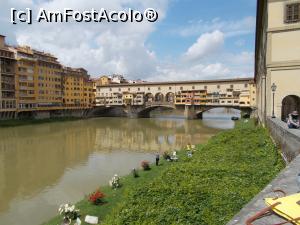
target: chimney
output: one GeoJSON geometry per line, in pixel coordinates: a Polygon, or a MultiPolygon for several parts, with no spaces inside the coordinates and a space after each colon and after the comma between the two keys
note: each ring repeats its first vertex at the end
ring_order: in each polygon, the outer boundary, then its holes
{"type": "Polygon", "coordinates": [[[5,36],[4,36],[0,34],[0,48],[4,48],[5,46],[5,36]]]}

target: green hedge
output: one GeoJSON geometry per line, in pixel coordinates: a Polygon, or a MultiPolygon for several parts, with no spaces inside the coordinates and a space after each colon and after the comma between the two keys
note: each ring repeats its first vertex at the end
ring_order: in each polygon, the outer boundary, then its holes
{"type": "Polygon", "coordinates": [[[124,225],[142,225],[175,224],[186,225],[190,224],[205,225],[220,225],[225,224],[248,202],[268,184],[278,173],[285,166],[265,129],[260,127],[255,127],[252,121],[247,123],[241,121],[235,129],[223,132],[213,138],[203,147],[199,146],[192,159],[187,158],[182,156],[182,160],[177,163],[172,163],[151,181],[137,184],[125,190],[122,200],[114,210],[105,217],[103,224],[124,225]]]}

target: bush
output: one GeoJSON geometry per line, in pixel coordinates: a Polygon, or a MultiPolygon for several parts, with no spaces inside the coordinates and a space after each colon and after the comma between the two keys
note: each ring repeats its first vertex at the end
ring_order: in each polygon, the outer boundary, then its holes
{"type": "Polygon", "coordinates": [[[149,170],[150,170],[150,165],[148,161],[142,161],[141,163],[141,167],[142,167],[144,171],[149,170]]]}
{"type": "Polygon", "coordinates": [[[105,196],[106,195],[99,190],[98,190],[94,192],[89,196],[89,201],[93,203],[94,205],[98,205],[103,202],[103,199],[105,196]]]}

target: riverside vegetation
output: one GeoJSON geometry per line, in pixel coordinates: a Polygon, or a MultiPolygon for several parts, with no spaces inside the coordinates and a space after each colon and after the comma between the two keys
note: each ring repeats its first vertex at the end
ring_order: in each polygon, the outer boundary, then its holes
{"type": "MultiPolygon", "coordinates": [[[[198,145],[197,149],[192,158],[188,158],[185,151],[179,152],[179,161],[172,163],[163,161],[161,166],[152,166],[150,171],[139,171],[139,179],[129,175],[121,179],[122,187],[116,190],[106,187],[100,188],[106,194],[106,204],[96,206],[89,203],[87,197],[76,205],[80,210],[83,219],[86,214],[100,217],[101,224],[110,225],[141,225],[145,224],[156,225],[160,224],[185,225],[191,224],[204,225],[224,225],[247,203],[269,183],[285,165],[265,128],[255,126],[253,121],[240,121],[233,130],[221,132],[204,145],[198,145]]],[[[61,217],[57,217],[45,224],[50,225],[60,224],[61,217]]]]}

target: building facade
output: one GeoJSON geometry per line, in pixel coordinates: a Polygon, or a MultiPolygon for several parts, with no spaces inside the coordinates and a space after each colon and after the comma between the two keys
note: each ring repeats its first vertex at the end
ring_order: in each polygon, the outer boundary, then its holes
{"type": "Polygon", "coordinates": [[[256,105],[256,98],[255,85],[253,79],[249,78],[243,79],[213,80],[204,81],[162,82],[161,83],[155,82],[132,84],[114,84],[103,86],[97,86],[96,93],[96,106],[113,105],[143,105],[154,102],[169,103],[176,105],[223,105],[227,106],[250,107],[254,108],[256,105]]]}
{"type": "Polygon", "coordinates": [[[15,116],[11,114],[16,110],[16,98],[15,81],[16,65],[16,61],[14,57],[14,54],[5,43],[5,37],[1,35],[0,36],[0,84],[1,82],[0,89],[0,113],[1,113],[3,117],[13,117],[15,116]]]}
{"type": "Polygon", "coordinates": [[[76,68],[64,67],[63,72],[63,103],[65,108],[89,108],[93,106],[94,102],[93,82],[85,69],[81,68],[76,68]]]}
{"type": "Polygon", "coordinates": [[[30,113],[25,115],[31,115],[30,112],[50,111],[74,108],[86,109],[93,107],[95,102],[95,96],[94,92],[95,84],[90,78],[86,70],[82,69],[76,69],[65,67],[59,63],[57,58],[51,54],[35,50],[27,46],[9,46],[5,44],[5,37],[0,35],[0,80],[1,84],[0,89],[0,119],[16,118],[16,116],[23,112],[28,112],[30,113]]]}
{"type": "Polygon", "coordinates": [[[17,47],[13,48],[17,62],[16,82],[17,102],[17,108],[20,110],[24,110],[28,111],[32,110],[51,109],[60,109],[62,106],[62,68],[61,64],[57,60],[57,58],[48,53],[37,51],[26,46],[27,47],[17,47]]]}
{"type": "Polygon", "coordinates": [[[265,122],[267,117],[274,116],[286,121],[288,114],[295,110],[300,111],[300,49],[299,45],[300,37],[300,0],[258,0],[257,9],[256,47],[255,54],[255,79],[257,91],[257,98],[258,116],[263,123],[265,122]],[[275,88],[272,92],[272,84],[275,88]]]}

